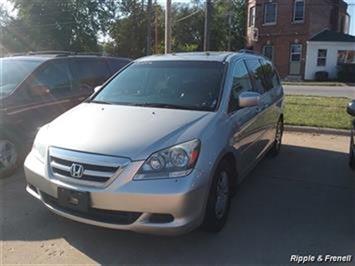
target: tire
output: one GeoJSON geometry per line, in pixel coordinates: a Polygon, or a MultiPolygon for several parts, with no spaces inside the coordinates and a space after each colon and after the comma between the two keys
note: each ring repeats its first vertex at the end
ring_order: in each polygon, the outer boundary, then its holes
{"type": "Polygon", "coordinates": [[[352,134],[351,139],[350,145],[349,160],[349,165],[352,170],[355,170],[355,161],[354,146],[354,137],[352,134]]]}
{"type": "Polygon", "coordinates": [[[0,137],[0,178],[2,178],[10,175],[14,173],[14,172],[18,167],[20,163],[21,159],[21,151],[20,146],[17,141],[14,140],[9,138],[4,137],[0,137]]]}
{"type": "Polygon", "coordinates": [[[218,232],[222,230],[227,220],[228,215],[230,207],[231,199],[231,188],[233,172],[231,167],[227,161],[222,161],[219,165],[214,175],[210,190],[206,208],[204,220],[202,224],[202,230],[209,232],[218,232]]]}
{"type": "Polygon", "coordinates": [[[272,157],[276,157],[280,152],[282,144],[282,140],[284,129],[284,122],[282,117],[281,116],[276,126],[276,131],[274,143],[273,143],[269,153],[272,157]]]}

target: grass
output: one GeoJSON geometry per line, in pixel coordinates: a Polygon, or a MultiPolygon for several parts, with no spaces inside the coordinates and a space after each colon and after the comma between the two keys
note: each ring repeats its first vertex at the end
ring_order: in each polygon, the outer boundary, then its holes
{"type": "Polygon", "coordinates": [[[351,123],[351,118],[346,111],[346,107],[350,100],[346,98],[327,97],[307,96],[286,96],[285,103],[285,124],[300,126],[305,126],[340,129],[350,129],[351,123]]]}
{"type": "Polygon", "coordinates": [[[346,84],[339,82],[318,82],[312,81],[294,82],[289,82],[285,81],[284,80],[283,85],[300,86],[332,86],[337,87],[346,86],[346,84]]]}

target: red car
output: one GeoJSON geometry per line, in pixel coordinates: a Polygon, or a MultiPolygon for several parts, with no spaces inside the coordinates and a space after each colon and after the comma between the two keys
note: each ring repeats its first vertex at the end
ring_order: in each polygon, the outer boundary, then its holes
{"type": "Polygon", "coordinates": [[[66,52],[59,53],[33,53],[23,56],[8,57],[0,59],[0,177],[11,173],[21,160],[27,145],[31,143],[39,127],[52,120],[64,112],[80,103],[94,92],[94,88],[102,84],[115,73],[130,62],[130,59],[92,55],[82,55],[66,52]]]}

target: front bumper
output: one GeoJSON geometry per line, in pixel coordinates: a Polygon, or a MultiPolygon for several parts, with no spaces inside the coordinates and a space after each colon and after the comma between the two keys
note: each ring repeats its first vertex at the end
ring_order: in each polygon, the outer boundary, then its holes
{"type": "Polygon", "coordinates": [[[200,181],[205,178],[203,171],[194,170],[188,177],[172,179],[133,181],[133,177],[143,162],[133,162],[110,184],[104,188],[98,188],[69,184],[56,179],[50,174],[50,170],[41,162],[30,153],[25,162],[25,174],[28,185],[26,189],[30,194],[41,201],[48,209],[57,214],[76,221],[89,224],[108,228],[135,231],[136,232],[169,235],[177,235],[189,232],[201,224],[204,214],[205,206],[208,194],[208,187],[200,181]],[[75,212],[61,208],[56,204],[58,187],[90,193],[91,202],[90,207],[92,213],[99,214],[98,216],[75,212]],[[108,217],[122,215],[126,217],[125,221],[103,219],[106,212],[108,217]],[[157,217],[170,217],[170,219],[154,219],[157,217]]]}

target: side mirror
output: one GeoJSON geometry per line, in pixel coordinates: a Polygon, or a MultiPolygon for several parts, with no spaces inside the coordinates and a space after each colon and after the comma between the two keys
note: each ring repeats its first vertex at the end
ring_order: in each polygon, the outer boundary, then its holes
{"type": "Polygon", "coordinates": [[[240,94],[238,100],[240,109],[241,108],[246,107],[250,107],[259,105],[261,95],[257,92],[253,92],[247,91],[249,92],[243,92],[240,94]]]}
{"type": "Polygon", "coordinates": [[[50,90],[48,86],[44,85],[40,84],[42,85],[36,85],[31,87],[31,91],[32,95],[39,97],[41,97],[48,96],[50,92],[50,90]]]}
{"type": "Polygon", "coordinates": [[[102,87],[102,85],[98,86],[97,85],[94,89],[94,93],[97,93],[102,87]]]}
{"type": "Polygon", "coordinates": [[[351,100],[353,101],[349,103],[347,107],[347,111],[349,115],[354,116],[355,116],[355,100],[351,100]]]}

